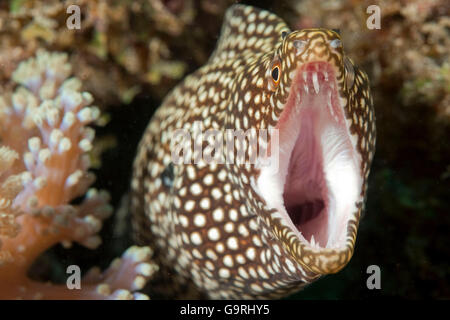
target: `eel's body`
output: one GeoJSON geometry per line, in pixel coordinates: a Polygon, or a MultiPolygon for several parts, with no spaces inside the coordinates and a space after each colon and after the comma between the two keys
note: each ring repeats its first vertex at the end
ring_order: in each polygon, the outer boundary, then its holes
{"type": "MultiPolygon", "coordinates": [[[[235,5],[228,10],[217,48],[205,66],[189,76],[168,95],[152,119],[141,141],[134,166],[131,207],[136,240],[154,246],[161,271],[162,286],[170,292],[177,292],[184,284],[192,283],[198,291],[210,298],[276,298],[299,289],[324,274],[337,272],[345,266],[352,256],[366,191],[367,180],[375,146],[375,121],[367,76],[345,56],[338,33],[324,29],[308,29],[291,32],[282,20],[269,12],[242,5],[235,5]],[[227,129],[257,130],[270,129],[267,143],[257,138],[261,151],[278,144],[279,149],[256,159],[275,160],[270,165],[247,161],[241,162],[226,158],[226,151],[214,153],[216,161],[195,161],[196,152],[188,153],[188,163],[174,163],[172,136],[177,129],[193,130],[193,123],[201,123],[203,133],[210,128],[222,133],[227,129]],[[180,285],[177,289],[169,286],[180,285]]],[[[250,136],[242,143],[225,135],[224,141],[231,141],[250,158],[255,153],[249,146],[250,136]]]]}

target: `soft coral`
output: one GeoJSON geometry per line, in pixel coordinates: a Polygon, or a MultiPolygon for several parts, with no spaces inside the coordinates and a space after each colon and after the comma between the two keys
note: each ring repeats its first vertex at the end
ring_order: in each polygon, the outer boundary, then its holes
{"type": "Polygon", "coordinates": [[[21,63],[13,75],[13,80],[20,85],[13,93],[3,95],[0,100],[0,157],[0,299],[33,298],[56,299],[81,298],[91,299],[106,298],[146,298],[143,294],[129,292],[141,289],[157,267],[150,263],[151,248],[130,247],[120,259],[115,260],[104,275],[94,269],[83,278],[81,290],[69,290],[66,286],[33,281],[27,277],[28,270],[37,257],[57,243],[68,245],[75,241],[89,248],[96,248],[102,242],[98,234],[104,221],[112,212],[107,193],[88,188],[96,178],[89,170],[90,164],[88,152],[92,149],[95,130],[87,126],[99,118],[100,110],[90,105],[94,98],[87,92],[81,92],[81,82],[75,78],[68,78],[72,68],[67,62],[67,54],[39,52],[36,57],[21,63]],[[71,201],[85,194],[84,199],[79,205],[72,205],[71,201]]]}

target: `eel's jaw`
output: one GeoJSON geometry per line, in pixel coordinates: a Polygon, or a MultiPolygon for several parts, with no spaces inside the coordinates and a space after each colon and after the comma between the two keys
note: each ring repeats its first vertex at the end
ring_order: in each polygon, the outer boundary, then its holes
{"type": "Polygon", "coordinates": [[[282,223],[291,228],[305,247],[319,253],[323,252],[351,250],[346,242],[348,223],[358,211],[356,203],[361,200],[362,179],[359,162],[359,156],[349,130],[339,96],[333,67],[326,62],[312,62],[304,65],[297,71],[290,89],[289,97],[277,125],[279,137],[279,155],[277,168],[271,167],[262,167],[256,182],[256,188],[265,201],[268,207],[277,209],[282,223]]]}

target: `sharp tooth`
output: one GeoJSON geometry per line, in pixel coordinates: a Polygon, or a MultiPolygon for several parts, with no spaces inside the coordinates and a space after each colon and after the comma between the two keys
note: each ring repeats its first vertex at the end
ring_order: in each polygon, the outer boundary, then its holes
{"type": "Polygon", "coordinates": [[[331,245],[331,241],[332,241],[330,236],[327,242],[326,246],[328,249],[331,245]]]}
{"type": "Polygon", "coordinates": [[[305,70],[302,75],[303,75],[303,79],[306,83],[307,81],[307,73],[305,70]]]}
{"type": "Polygon", "coordinates": [[[312,76],[313,83],[314,89],[317,95],[319,92],[319,88],[318,77],[316,72],[314,72],[312,76]]]}
{"type": "Polygon", "coordinates": [[[310,242],[311,246],[314,247],[316,246],[315,239],[314,240],[314,235],[312,235],[310,242]]]}
{"type": "Polygon", "coordinates": [[[306,83],[304,86],[304,90],[305,90],[308,95],[309,93],[309,89],[306,83]]]}
{"type": "Polygon", "coordinates": [[[328,81],[328,75],[327,71],[324,71],[324,75],[325,81],[328,81]]]}
{"type": "Polygon", "coordinates": [[[299,91],[297,94],[297,103],[299,104],[301,101],[301,95],[299,91]]]}
{"type": "Polygon", "coordinates": [[[331,91],[328,91],[328,95],[327,104],[329,109],[332,116],[334,116],[334,113],[332,105],[331,96],[332,95],[331,91]]]}

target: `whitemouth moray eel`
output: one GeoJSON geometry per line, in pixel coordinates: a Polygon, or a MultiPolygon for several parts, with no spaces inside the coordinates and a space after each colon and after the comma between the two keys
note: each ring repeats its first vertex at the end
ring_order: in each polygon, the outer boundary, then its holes
{"type": "MultiPolygon", "coordinates": [[[[328,29],[307,29],[291,32],[282,20],[270,12],[236,4],[228,10],[217,47],[206,65],[187,77],[165,99],[148,126],[140,144],[134,166],[131,203],[134,229],[137,241],[152,245],[156,250],[156,258],[162,268],[160,285],[169,292],[176,293],[190,283],[206,297],[219,299],[280,297],[299,289],[323,275],[337,272],[347,264],[353,253],[359,220],[363,209],[369,172],[375,146],[375,118],[367,76],[345,55],[339,34],[328,29]],[[223,133],[226,129],[256,130],[271,129],[267,145],[275,144],[274,132],[278,132],[279,149],[277,154],[270,153],[264,159],[273,159],[278,155],[278,166],[250,162],[240,163],[230,161],[173,163],[171,138],[176,129],[192,129],[193,124],[200,121],[203,132],[211,128],[223,133]]],[[[237,149],[244,150],[248,157],[253,153],[246,136],[246,143],[234,142],[237,149]]],[[[258,148],[264,149],[262,140],[258,139],[258,148]]],[[[224,160],[225,152],[214,154],[224,160]]]]}

